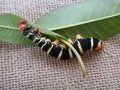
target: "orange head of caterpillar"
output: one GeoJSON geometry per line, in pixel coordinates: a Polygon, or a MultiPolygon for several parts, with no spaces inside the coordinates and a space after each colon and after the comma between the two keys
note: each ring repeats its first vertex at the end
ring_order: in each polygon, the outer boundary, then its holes
{"type": "Polygon", "coordinates": [[[100,49],[104,48],[104,45],[102,41],[100,39],[99,41],[96,48],[94,49],[97,51],[102,50],[100,49]]]}
{"type": "Polygon", "coordinates": [[[23,28],[26,23],[26,21],[25,20],[21,20],[17,22],[19,23],[17,24],[20,31],[21,32],[23,33],[23,28]]]}

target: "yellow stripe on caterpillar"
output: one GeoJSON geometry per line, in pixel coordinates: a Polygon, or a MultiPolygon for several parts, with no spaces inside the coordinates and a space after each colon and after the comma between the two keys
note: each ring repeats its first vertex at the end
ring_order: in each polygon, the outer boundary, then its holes
{"type": "Polygon", "coordinates": [[[94,44],[92,36],[91,39],[91,50],[93,50],[94,44]]]}
{"type": "Polygon", "coordinates": [[[78,41],[78,46],[80,53],[83,53],[83,49],[80,42],[78,40],[77,43],[78,41]]]}
{"type": "Polygon", "coordinates": [[[35,37],[33,41],[33,42],[37,42],[35,41],[40,40],[40,38],[36,37],[35,37]]]}
{"type": "Polygon", "coordinates": [[[57,58],[55,59],[59,60],[61,57],[63,52],[63,48],[62,48],[57,58]]]}
{"type": "Polygon", "coordinates": [[[40,37],[40,41],[36,44],[38,45],[40,43],[45,41],[46,37],[42,37],[41,39],[40,37]]]}
{"type": "Polygon", "coordinates": [[[28,38],[32,35],[34,34],[32,33],[27,33],[29,34],[25,36],[28,38]]]}
{"type": "Polygon", "coordinates": [[[52,46],[48,49],[47,53],[48,55],[51,51],[53,47],[53,43],[52,46]]]}
{"type": "Polygon", "coordinates": [[[71,49],[69,47],[69,55],[72,60],[73,56],[71,49]]]}

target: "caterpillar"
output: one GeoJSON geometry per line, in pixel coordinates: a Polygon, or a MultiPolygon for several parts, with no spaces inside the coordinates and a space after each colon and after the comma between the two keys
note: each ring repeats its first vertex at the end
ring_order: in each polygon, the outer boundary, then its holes
{"type": "MultiPolygon", "coordinates": [[[[21,33],[31,40],[36,44],[43,50],[48,54],[56,58],[56,59],[60,59],[64,60],[72,58],[75,56],[71,49],[65,45],[61,45],[58,43],[60,43],[59,39],[57,39],[53,42],[42,35],[38,30],[40,28],[32,28],[32,26],[30,25],[26,25],[26,21],[24,20],[20,20],[18,23],[18,27],[21,33]]],[[[102,41],[96,38],[91,37],[87,38],[82,38],[80,34],[78,34],[76,35],[76,39],[73,43],[71,39],[68,39],[68,42],[76,49],[79,54],[80,54],[88,50],[94,50],[98,51],[102,49],[104,46],[102,41]]]]}

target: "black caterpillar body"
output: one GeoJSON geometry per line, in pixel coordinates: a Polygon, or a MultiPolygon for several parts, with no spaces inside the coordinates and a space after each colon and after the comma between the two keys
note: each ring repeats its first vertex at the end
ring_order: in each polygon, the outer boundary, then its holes
{"type": "MultiPolygon", "coordinates": [[[[27,26],[25,21],[19,21],[18,24],[19,29],[21,30],[24,35],[35,43],[43,50],[48,54],[56,58],[56,59],[60,59],[65,60],[71,58],[73,58],[75,56],[71,49],[67,47],[65,48],[61,45],[56,45],[48,39],[46,39],[46,37],[41,36],[37,33],[39,32],[34,31],[36,30],[32,28],[28,26],[27,26]]],[[[77,39],[73,42],[71,44],[78,52],[80,54],[87,50],[101,50],[99,49],[103,48],[103,44],[101,40],[95,38],[89,37],[91,38],[80,39],[82,38],[78,39],[77,39]]]]}

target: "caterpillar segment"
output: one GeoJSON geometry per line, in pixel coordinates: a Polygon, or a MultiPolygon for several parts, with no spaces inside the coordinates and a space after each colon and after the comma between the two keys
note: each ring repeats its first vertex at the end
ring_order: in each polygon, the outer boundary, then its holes
{"type": "MultiPolygon", "coordinates": [[[[39,32],[39,28],[32,28],[32,26],[28,25],[26,25],[26,21],[24,20],[20,20],[18,23],[18,27],[21,33],[22,33],[28,38],[33,41],[37,45],[48,54],[56,58],[56,59],[60,59],[65,60],[71,58],[73,58],[75,56],[71,49],[64,44],[62,45],[60,45],[60,41],[58,37],[54,42],[50,42],[52,41],[49,39],[48,39],[41,34],[41,32],[39,32]]],[[[91,38],[93,37],[88,38],[84,38],[79,34],[76,35],[76,39],[77,40],[73,41],[70,39],[68,39],[68,42],[76,49],[79,54],[80,54],[88,50],[94,50],[98,51],[102,49],[104,46],[102,41],[96,38],[91,38]]]]}

